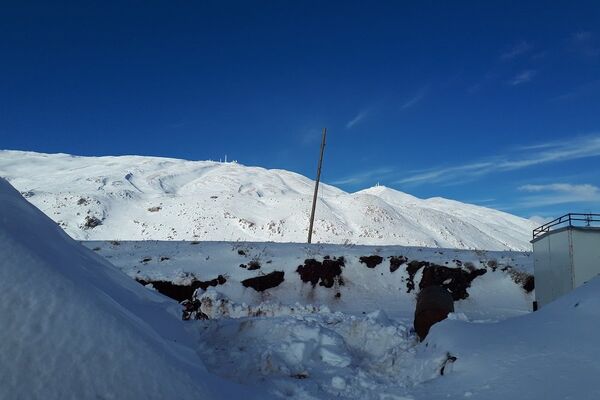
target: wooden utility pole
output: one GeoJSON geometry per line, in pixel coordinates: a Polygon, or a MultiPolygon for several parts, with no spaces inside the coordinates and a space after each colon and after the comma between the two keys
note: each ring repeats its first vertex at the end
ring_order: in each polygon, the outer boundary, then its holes
{"type": "Polygon", "coordinates": [[[318,166],[314,192],[312,205],[312,209],[310,217],[309,229],[308,234],[308,243],[311,243],[313,227],[317,200],[321,171],[325,145],[326,143],[326,135],[327,129],[323,127],[322,134],[322,140],[320,152],[320,156],[318,166]]]}

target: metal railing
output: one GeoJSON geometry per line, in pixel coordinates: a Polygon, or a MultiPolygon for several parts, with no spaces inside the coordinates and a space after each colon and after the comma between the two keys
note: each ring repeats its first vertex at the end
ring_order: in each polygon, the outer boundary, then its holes
{"type": "Polygon", "coordinates": [[[600,226],[600,214],[588,213],[568,213],[533,230],[533,239],[534,239],[550,231],[557,226],[584,226],[582,227],[600,226]]]}

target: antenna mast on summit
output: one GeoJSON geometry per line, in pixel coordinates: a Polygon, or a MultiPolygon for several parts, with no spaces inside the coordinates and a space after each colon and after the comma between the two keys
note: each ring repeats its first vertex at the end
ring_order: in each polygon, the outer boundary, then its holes
{"type": "Polygon", "coordinates": [[[311,243],[316,206],[316,203],[318,195],[318,191],[322,166],[325,145],[326,143],[326,136],[327,128],[323,128],[322,135],[322,141],[320,150],[320,154],[318,166],[314,192],[311,212],[309,225],[308,236],[308,243],[311,243]]]}

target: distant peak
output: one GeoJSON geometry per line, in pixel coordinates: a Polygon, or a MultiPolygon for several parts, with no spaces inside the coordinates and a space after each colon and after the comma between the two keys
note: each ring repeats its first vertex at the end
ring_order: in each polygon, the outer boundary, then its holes
{"type": "Polygon", "coordinates": [[[375,186],[355,192],[358,194],[362,193],[363,194],[380,195],[384,194],[388,194],[394,196],[399,196],[408,197],[412,198],[417,199],[416,197],[401,191],[388,187],[384,185],[377,184],[375,186]]]}

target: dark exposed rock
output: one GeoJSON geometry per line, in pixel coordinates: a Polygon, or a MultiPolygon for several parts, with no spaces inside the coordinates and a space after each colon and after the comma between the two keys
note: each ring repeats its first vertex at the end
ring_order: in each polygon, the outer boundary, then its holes
{"type": "Polygon", "coordinates": [[[209,319],[208,315],[207,315],[200,310],[201,303],[196,298],[192,300],[184,300],[181,304],[183,309],[182,312],[182,318],[184,321],[192,319],[197,320],[205,320],[209,319]]]}
{"type": "Polygon", "coordinates": [[[250,287],[257,291],[261,292],[268,289],[275,287],[281,284],[284,280],[284,271],[273,271],[271,273],[253,278],[247,279],[241,282],[244,287],[250,287]]]}
{"type": "Polygon", "coordinates": [[[424,288],[420,291],[417,298],[414,321],[414,328],[421,341],[425,339],[431,327],[436,323],[446,319],[449,313],[454,311],[454,301],[450,292],[441,286],[435,285],[424,288]]]}
{"type": "Polygon", "coordinates": [[[390,272],[392,273],[399,269],[400,266],[408,261],[406,257],[402,256],[391,256],[390,259],[390,272]]]}
{"type": "Polygon", "coordinates": [[[359,258],[359,261],[364,264],[369,268],[374,268],[378,265],[383,261],[382,257],[378,255],[372,255],[370,256],[363,256],[359,258]]]}
{"type": "Polygon", "coordinates": [[[440,375],[444,375],[446,367],[450,364],[453,364],[457,359],[457,357],[453,356],[449,353],[447,353],[446,358],[442,364],[440,371],[440,375]]]}
{"type": "Polygon", "coordinates": [[[323,262],[320,262],[314,259],[306,259],[304,265],[299,265],[296,271],[300,276],[301,280],[306,283],[310,282],[314,288],[319,282],[319,285],[329,288],[333,287],[336,282],[340,285],[344,285],[341,273],[342,273],[342,269],[345,265],[345,259],[342,257],[332,259],[324,258],[323,262]]]}
{"type": "Polygon", "coordinates": [[[406,269],[408,273],[407,286],[407,293],[409,293],[416,288],[415,287],[414,278],[416,274],[422,267],[430,265],[429,262],[413,260],[408,263],[406,269]]]}
{"type": "Polygon", "coordinates": [[[507,271],[515,283],[519,284],[528,294],[535,289],[535,283],[534,276],[524,271],[517,270],[510,266],[506,266],[501,270],[507,271]]]}
{"type": "Polygon", "coordinates": [[[154,207],[149,207],[148,210],[150,212],[157,212],[161,210],[163,208],[160,206],[152,206],[154,207]]]}
{"type": "Polygon", "coordinates": [[[240,264],[240,266],[238,267],[246,269],[250,271],[259,269],[261,268],[261,264],[257,261],[255,260],[251,260],[247,265],[245,264],[240,264]]]}
{"type": "Polygon", "coordinates": [[[535,289],[535,279],[533,275],[529,275],[523,282],[522,285],[523,289],[528,293],[529,293],[535,289]]]}
{"type": "Polygon", "coordinates": [[[414,279],[417,272],[423,267],[423,274],[419,285],[419,289],[423,289],[430,286],[437,285],[444,287],[451,292],[454,300],[466,299],[469,295],[467,291],[474,279],[486,273],[487,269],[477,269],[473,268],[468,270],[461,268],[451,268],[424,261],[413,260],[409,262],[406,268],[408,273],[407,286],[408,293],[415,289],[415,284],[414,279]]]}
{"type": "Polygon", "coordinates": [[[214,287],[225,284],[227,282],[226,278],[221,275],[218,275],[218,277],[214,279],[207,281],[196,281],[192,284],[197,286],[197,288],[202,288],[200,289],[206,290],[209,286],[214,287]]]}
{"type": "Polygon", "coordinates": [[[237,251],[238,255],[242,256],[246,256],[246,254],[244,250],[240,249],[237,251]]]}
{"type": "Polygon", "coordinates": [[[424,267],[422,278],[419,285],[420,290],[430,286],[442,286],[450,291],[454,300],[466,299],[469,295],[467,291],[474,279],[486,273],[487,269],[478,269],[474,271],[467,271],[460,268],[451,268],[433,264],[424,267]]]}
{"type": "Polygon", "coordinates": [[[181,302],[185,300],[191,300],[195,291],[200,288],[205,290],[210,286],[214,287],[226,283],[226,279],[221,274],[217,278],[207,281],[200,281],[195,279],[188,285],[183,285],[175,284],[169,281],[155,281],[136,279],[140,284],[145,285],[150,284],[160,293],[181,302]]]}
{"type": "Polygon", "coordinates": [[[101,220],[94,216],[86,216],[84,222],[82,226],[83,229],[92,229],[102,224],[101,220]]]}
{"type": "Polygon", "coordinates": [[[463,264],[465,269],[472,272],[473,271],[475,271],[477,269],[473,263],[471,262],[466,262],[463,264]]]}

